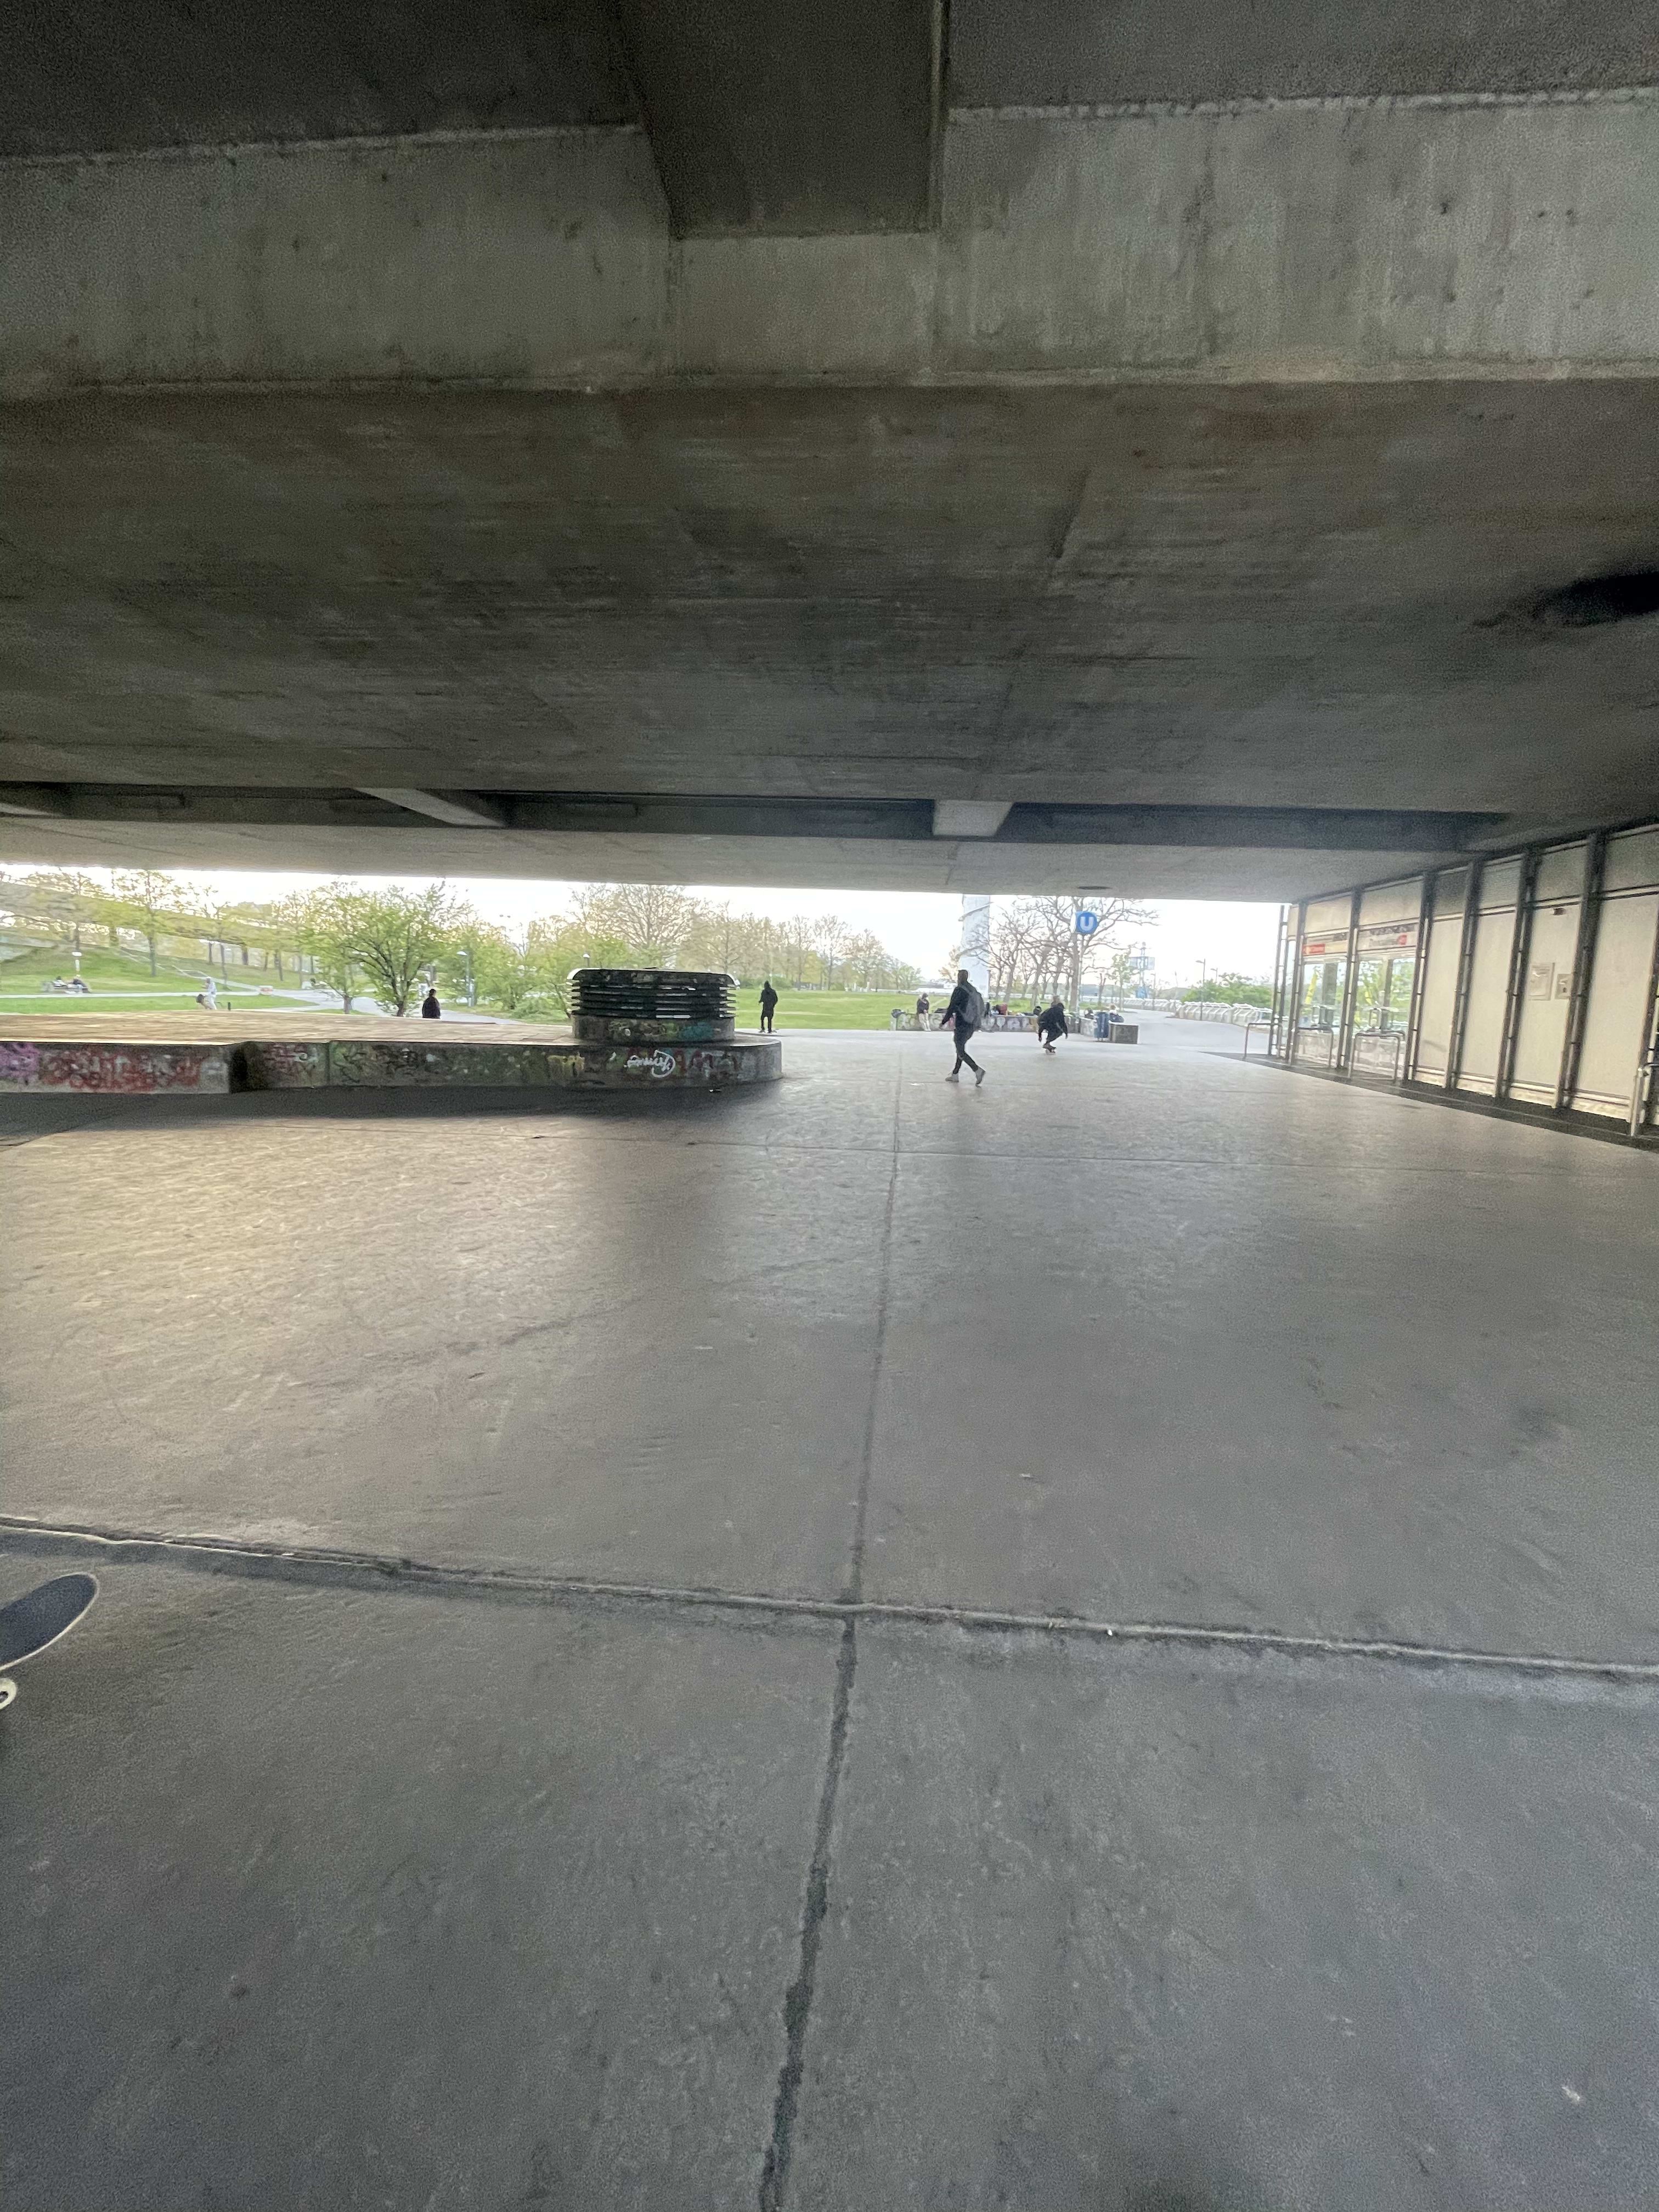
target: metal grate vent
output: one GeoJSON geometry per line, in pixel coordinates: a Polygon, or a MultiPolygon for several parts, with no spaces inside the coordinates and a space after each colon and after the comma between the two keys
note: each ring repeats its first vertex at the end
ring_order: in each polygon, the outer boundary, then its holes
{"type": "Polygon", "coordinates": [[[734,1018],[735,980],[728,975],[714,972],[584,968],[572,972],[572,1014],[580,1018],[629,1023],[731,1023],[734,1018]]]}

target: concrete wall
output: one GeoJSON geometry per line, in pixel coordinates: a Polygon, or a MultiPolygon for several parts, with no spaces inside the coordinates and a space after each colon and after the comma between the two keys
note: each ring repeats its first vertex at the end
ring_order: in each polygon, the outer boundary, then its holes
{"type": "Polygon", "coordinates": [[[1338,377],[1442,363],[1616,362],[1659,355],[1659,289],[1654,285],[1652,242],[1659,225],[1659,101],[1489,106],[1380,100],[1247,105],[1219,112],[1142,112],[1101,120],[990,118],[956,128],[949,141],[939,325],[943,365],[964,369],[1115,368],[1338,377]]]}
{"type": "Polygon", "coordinates": [[[1249,101],[1208,108],[959,113],[946,136],[940,230],[888,235],[673,240],[648,142],[635,129],[574,130],[0,161],[0,234],[7,239],[0,391],[33,392],[72,382],[434,378],[609,386],[684,374],[737,378],[1185,374],[1246,379],[1607,368],[1659,361],[1659,303],[1651,242],[1659,233],[1659,94],[1249,101]]]}
{"type": "Polygon", "coordinates": [[[0,385],[36,390],[78,381],[313,380],[347,379],[624,381],[666,361],[669,246],[666,218],[648,143],[637,130],[574,131],[0,162],[0,235],[6,239],[0,385]]]}

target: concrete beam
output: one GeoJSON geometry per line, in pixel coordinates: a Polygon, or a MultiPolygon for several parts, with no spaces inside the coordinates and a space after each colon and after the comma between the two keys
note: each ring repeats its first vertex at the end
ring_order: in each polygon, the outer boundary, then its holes
{"type": "Polygon", "coordinates": [[[860,233],[926,228],[935,218],[935,153],[943,56],[941,0],[841,0],[833,7],[802,7],[792,0],[702,0],[695,7],[661,5],[659,0],[616,0],[661,180],[678,235],[860,233]]]}
{"type": "MultiPolygon", "coordinates": [[[[1659,91],[1620,94],[1240,101],[1223,107],[959,111],[940,141],[938,233],[904,232],[899,198],[872,192],[865,235],[768,235],[814,226],[778,187],[739,179],[725,202],[708,185],[706,223],[685,185],[679,228],[738,232],[677,239],[648,141],[636,128],[41,160],[0,160],[0,232],[9,241],[0,395],[91,383],[434,379],[613,388],[689,375],[747,382],[808,377],[1310,380],[1623,372],[1659,362],[1659,292],[1647,279],[1659,214],[1659,91]]],[[[823,199],[820,228],[854,219],[823,199]]]]}
{"type": "Polygon", "coordinates": [[[376,788],[360,787],[368,796],[379,799],[423,817],[453,826],[498,828],[505,825],[507,815],[501,803],[480,794],[463,792],[439,792],[403,787],[376,788]]]}
{"type": "Polygon", "coordinates": [[[1407,878],[1445,856],[1413,849],[1370,851],[1357,866],[1353,850],[1036,844],[979,840],[684,836],[623,831],[508,830],[489,836],[406,817],[397,829],[375,823],[270,826],[180,819],[119,823],[0,817],[0,860],[30,866],[120,866],[143,865],[170,870],[296,870],[337,875],[458,875],[532,880],[592,880],[944,892],[1073,893],[1079,883],[1109,882],[1115,894],[1131,897],[1281,901],[1320,896],[1355,882],[1407,878]]]}
{"type": "Polygon", "coordinates": [[[65,787],[43,785],[0,783],[0,815],[23,817],[66,816],[70,809],[65,787]]]}
{"type": "Polygon", "coordinates": [[[397,831],[431,822],[453,828],[595,836],[611,834],[702,840],[877,841],[902,845],[938,841],[1077,848],[1108,846],[1371,853],[1404,848],[1453,856],[1504,830],[1505,817],[1461,811],[1267,806],[1057,804],[775,796],[529,792],[484,794],[389,787],[349,793],[283,788],[76,784],[0,787],[33,793],[33,804],[9,810],[87,823],[295,827],[363,826],[397,831]]]}
{"type": "Polygon", "coordinates": [[[988,838],[996,836],[1010,811],[1011,801],[935,800],[933,811],[933,833],[936,837],[964,838],[988,838]]]}

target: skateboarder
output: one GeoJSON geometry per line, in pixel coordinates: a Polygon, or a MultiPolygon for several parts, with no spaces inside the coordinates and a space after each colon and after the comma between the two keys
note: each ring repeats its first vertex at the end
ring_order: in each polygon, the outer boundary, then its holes
{"type": "Polygon", "coordinates": [[[1037,1032],[1045,1053],[1053,1055],[1056,1039],[1069,1033],[1069,1024],[1061,1001],[1057,993],[1051,1004],[1039,1013],[1037,1032]]]}
{"type": "Polygon", "coordinates": [[[774,1016],[779,996],[769,977],[763,983],[760,995],[761,1032],[769,1033],[774,1030],[774,1016]]]}
{"type": "Polygon", "coordinates": [[[939,1026],[955,1026],[956,1061],[945,1080],[957,1082],[963,1065],[974,1072],[975,1088],[982,1085],[986,1071],[967,1053],[968,1043],[984,1019],[985,1000],[970,981],[968,969],[958,969],[957,983],[939,1026]]]}

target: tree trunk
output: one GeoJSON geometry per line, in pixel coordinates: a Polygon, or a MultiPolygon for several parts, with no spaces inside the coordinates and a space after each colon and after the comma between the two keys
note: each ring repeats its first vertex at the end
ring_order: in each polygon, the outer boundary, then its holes
{"type": "Polygon", "coordinates": [[[147,933],[149,958],[149,971],[153,978],[158,974],[157,957],[157,936],[153,933],[147,933]]]}

